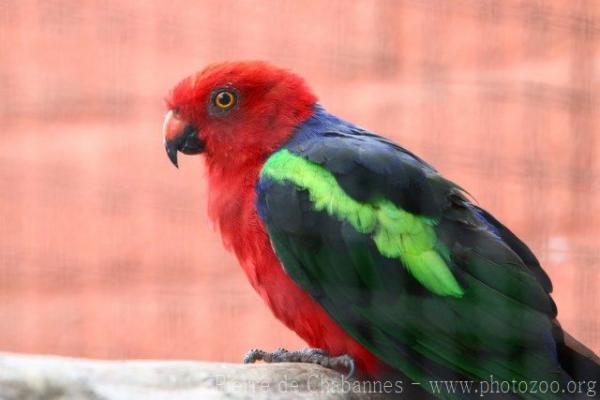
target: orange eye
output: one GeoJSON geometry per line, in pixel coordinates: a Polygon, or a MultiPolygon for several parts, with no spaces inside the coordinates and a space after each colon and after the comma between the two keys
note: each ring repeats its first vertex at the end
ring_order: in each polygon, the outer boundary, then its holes
{"type": "Polygon", "coordinates": [[[224,90],[216,94],[214,98],[214,103],[219,109],[224,110],[229,110],[234,106],[236,101],[236,97],[234,93],[226,90],[224,90]]]}

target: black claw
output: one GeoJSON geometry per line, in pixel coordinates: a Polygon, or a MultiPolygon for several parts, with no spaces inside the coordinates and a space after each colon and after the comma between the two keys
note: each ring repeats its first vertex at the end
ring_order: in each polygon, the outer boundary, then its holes
{"type": "Polygon", "coordinates": [[[345,363],[346,368],[348,371],[346,375],[346,378],[349,379],[353,377],[355,372],[355,363],[354,359],[349,356],[345,355],[346,356],[341,356],[346,358],[345,363]]]}

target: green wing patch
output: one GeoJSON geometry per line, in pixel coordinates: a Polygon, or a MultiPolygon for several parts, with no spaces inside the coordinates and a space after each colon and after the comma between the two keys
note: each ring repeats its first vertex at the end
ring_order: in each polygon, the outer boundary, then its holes
{"type": "Polygon", "coordinates": [[[330,215],[340,220],[349,222],[359,233],[371,235],[379,252],[386,257],[399,259],[415,279],[434,294],[445,296],[462,297],[464,293],[447,265],[448,259],[447,251],[437,239],[434,229],[435,220],[410,213],[400,208],[385,198],[379,198],[365,203],[356,201],[343,190],[332,173],[323,167],[283,149],[271,155],[263,167],[261,175],[280,182],[284,181],[292,183],[302,190],[306,190],[316,211],[325,211],[330,215]]]}

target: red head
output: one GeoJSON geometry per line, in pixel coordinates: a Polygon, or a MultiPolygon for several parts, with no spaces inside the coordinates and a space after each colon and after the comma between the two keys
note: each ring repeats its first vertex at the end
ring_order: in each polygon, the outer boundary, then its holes
{"type": "Polygon", "coordinates": [[[308,118],[312,113],[316,99],[301,78],[286,70],[261,62],[234,62],[213,65],[182,80],[172,91],[167,100],[168,110],[163,129],[167,152],[172,162],[177,166],[177,150],[187,154],[205,153],[209,167],[221,169],[240,168],[248,163],[260,164],[292,134],[294,127],[308,118]]]}

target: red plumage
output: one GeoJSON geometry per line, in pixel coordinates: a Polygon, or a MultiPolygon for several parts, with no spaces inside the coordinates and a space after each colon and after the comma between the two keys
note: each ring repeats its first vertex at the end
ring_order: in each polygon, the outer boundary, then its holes
{"type": "Polygon", "coordinates": [[[294,331],[312,347],[322,348],[332,355],[350,354],[356,361],[359,372],[376,377],[385,367],[382,363],[351,337],[304,291],[286,274],[272,247],[264,226],[257,213],[255,188],[260,170],[268,156],[292,135],[294,128],[311,116],[317,99],[301,78],[287,71],[262,62],[216,64],[185,79],[177,85],[167,100],[168,108],[174,111],[177,118],[201,127],[198,135],[205,144],[205,158],[208,171],[209,186],[208,214],[220,230],[225,246],[235,253],[250,282],[278,319],[294,331]],[[205,111],[213,88],[233,86],[240,92],[238,112],[226,118],[220,118],[205,111]]]}

